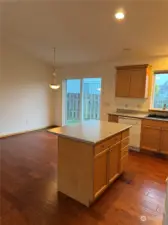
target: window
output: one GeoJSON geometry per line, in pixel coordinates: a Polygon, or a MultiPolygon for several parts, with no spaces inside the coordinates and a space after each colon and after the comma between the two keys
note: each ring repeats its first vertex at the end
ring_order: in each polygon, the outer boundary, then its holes
{"type": "Polygon", "coordinates": [[[164,72],[156,72],[154,75],[154,80],[153,93],[153,97],[152,108],[155,109],[162,109],[166,107],[167,110],[168,108],[168,71],[164,72]]]}
{"type": "Polygon", "coordinates": [[[65,97],[63,100],[65,103],[65,114],[63,115],[65,119],[65,124],[69,124],[68,125],[80,122],[80,121],[93,119],[98,120],[100,119],[100,106],[101,86],[101,78],[86,78],[82,79],[70,79],[66,80],[65,97]]]}

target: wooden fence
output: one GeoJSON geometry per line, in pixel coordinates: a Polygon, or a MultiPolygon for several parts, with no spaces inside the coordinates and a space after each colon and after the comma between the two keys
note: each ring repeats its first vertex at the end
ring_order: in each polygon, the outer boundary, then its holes
{"type": "Polygon", "coordinates": [[[100,95],[98,94],[88,94],[88,93],[83,95],[83,100],[81,105],[80,94],[78,93],[67,93],[67,100],[66,98],[67,104],[67,121],[78,121],[80,120],[80,116],[81,108],[82,106],[83,115],[83,119],[87,120],[88,119],[99,119],[100,117],[100,95]]]}

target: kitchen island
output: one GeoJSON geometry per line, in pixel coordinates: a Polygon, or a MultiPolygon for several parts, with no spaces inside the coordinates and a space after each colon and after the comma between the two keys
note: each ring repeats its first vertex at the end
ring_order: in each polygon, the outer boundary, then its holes
{"type": "Polygon", "coordinates": [[[89,121],[78,124],[51,129],[48,131],[58,135],[58,191],[59,191],[74,199],[87,206],[88,206],[124,171],[124,167],[126,163],[128,155],[129,133],[129,128],[132,126],[102,121],[89,121]]]}

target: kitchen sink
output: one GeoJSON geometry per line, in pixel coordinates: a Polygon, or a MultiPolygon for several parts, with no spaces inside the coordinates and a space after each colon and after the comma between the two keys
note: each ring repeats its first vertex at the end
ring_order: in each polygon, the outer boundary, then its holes
{"type": "Polygon", "coordinates": [[[149,114],[147,117],[159,119],[166,119],[167,121],[168,117],[168,116],[155,114],[149,114]]]}

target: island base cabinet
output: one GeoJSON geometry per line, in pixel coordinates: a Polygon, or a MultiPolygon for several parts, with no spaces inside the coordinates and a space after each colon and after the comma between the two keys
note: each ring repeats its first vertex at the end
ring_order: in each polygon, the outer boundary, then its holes
{"type": "Polygon", "coordinates": [[[113,146],[109,147],[110,148],[100,153],[95,157],[94,162],[94,196],[95,198],[101,194],[107,187],[109,184],[110,183],[112,182],[119,176],[120,172],[120,143],[118,143],[113,146]]]}
{"type": "Polygon", "coordinates": [[[123,173],[125,170],[127,165],[128,159],[128,154],[127,154],[123,156],[120,161],[120,173],[123,173]]]}
{"type": "Polygon", "coordinates": [[[120,144],[121,143],[117,144],[116,145],[111,147],[109,150],[109,155],[108,153],[109,159],[108,157],[109,162],[108,173],[108,182],[110,183],[114,181],[117,176],[118,176],[120,172],[119,168],[120,150],[120,144]]]}
{"type": "Polygon", "coordinates": [[[104,190],[107,186],[107,157],[108,153],[107,155],[107,150],[106,150],[102,152],[97,155],[94,160],[94,185],[93,183],[94,187],[94,197],[97,197],[100,193],[104,191],[104,190]]]}
{"type": "Polygon", "coordinates": [[[87,206],[89,206],[93,200],[93,146],[90,144],[83,142],[78,141],[64,137],[58,137],[58,191],[70,197],[87,206]]]}
{"type": "Polygon", "coordinates": [[[118,134],[101,141],[101,142],[97,144],[93,144],[72,139],[65,137],[58,137],[58,191],[59,191],[87,206],[90,206],[94,201],[115,179],[123,172],[126,161],[128,155],[125,147],[126,143],[127,145],[129,132],[125,131],[118,134]],[[121,145],[123,148],[124,156],[121,161],[121,145]]]}

